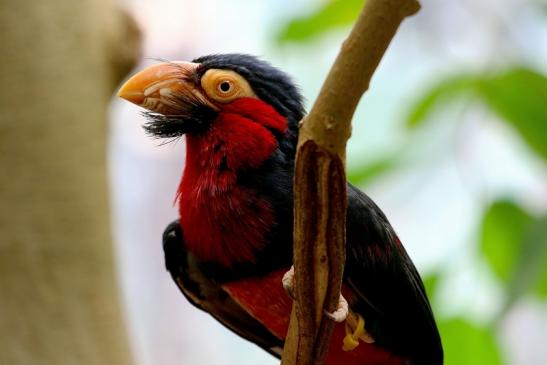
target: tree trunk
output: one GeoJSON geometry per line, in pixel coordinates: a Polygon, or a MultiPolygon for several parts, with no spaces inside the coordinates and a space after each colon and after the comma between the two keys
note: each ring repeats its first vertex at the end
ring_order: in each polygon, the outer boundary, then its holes
{"type": "Polygon", "coordinates": [[[111,238],[106,167],[106,116],[109,99],[114,88],[136,59],[138,47],[138,31],[130,18],[116,8],[113,0],[45,1],[26,1],[6,0],[0,4],[0,43],[3,47],[0,74],[0,244],[0,365],[130,364],[130,357],[120,305],[111,238]]]}

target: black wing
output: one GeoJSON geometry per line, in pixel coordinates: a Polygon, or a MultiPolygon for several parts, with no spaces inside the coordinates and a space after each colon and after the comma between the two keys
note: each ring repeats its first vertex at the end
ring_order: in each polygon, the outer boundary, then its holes
{"type": "Polygon", "coordinates": [[[384,214],[369,197],[348,183],[347,246],[347,257],[345,273],[345,282],[355,294],[355,302],[351,304],[353,309],[364,315],[367,330],[375,338],[377,343],[396,354],[407,358],[412,365],[441,365],[443,361],[443,353],[441,341],[433,315],[421,278],[384,214]]]}
{"type": "Polygon", "coordinates": [[[210,279],[204,274],[197,259],[185,250],[182,231],[179,222],[175,221],[166,228],[163,235],[163,244],[166,267],[175,282],[188,301],[198,308],[207,312],[222,324],[240,336],[256,344],[274,356],[280,358],[283,347],[283,341],[274,336],[259,322],[252,317],[243,309],[223,290],[221,286],[210,279]]]}

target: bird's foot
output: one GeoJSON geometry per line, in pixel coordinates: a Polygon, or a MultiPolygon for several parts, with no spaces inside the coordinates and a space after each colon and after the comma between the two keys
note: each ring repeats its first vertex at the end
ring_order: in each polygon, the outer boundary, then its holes
{"type": "MultiPolygon", "coordinates": [[[[348,317],[349,308],[347,300],[341,295],[340,296],[339,302],[335,311],[331,313],[326,311],[324,312],[327,317],[336,322],[343,322],[348,317]]],[[[295,297],[294,292],[294,286],[295,282],[294,275],[294,266],[290,266],[292,267],[283,275],[282,281],[283,287],[289,296],[294,300],[295,297]]]]}
{"type": "MultiPolygon", "coordinates": [[[[375,339],[366,331],[364,318],[361,315],[350,310],[347,301],[341,294],[339,300],[336,310],[332,312],[325,311],[324,313],[327,317],[336,322],[339,323],[346,321],[345,326],[346,335],[343,340],[343,351],[350,351],[359,345],[359,341],[367,343],[374,343],[375,339]]],[[[282,282],[283,288],[294,301],[294,289],[295,281],[294,266],[290,266],[292,267],[283,275],[282,282]]]]}
{"type": "Polygon", "coordinates": [[[364,318],[360,314],[353,312],[351,312],[346,321],[345,328],[346,335],[343,340],[343,347],[342,347],[344,351],[350,351],[357,347],[360,341],[367,343],[374,343],[375,339],[366,331],[364,318]]]}
{"type": "Polygon", "coordinates": [[[340,293],[339,301],[336,310],[332,312],[329,312],[325,310],[324,313],[327,317],[334,321],[339,323],[344,321],[348,317],[349,309],[348,303],[346,299],[340,293]]]}
{"type": "Polygon", "coordinates": [[[282,284],[284,289],[290,298],[294,300],[295,296],[294,295],[294,281],[295,283],[294,276],[294,266],[291,266],[290,270],[286,272],[283,276],[282,280],[282,284]]]}

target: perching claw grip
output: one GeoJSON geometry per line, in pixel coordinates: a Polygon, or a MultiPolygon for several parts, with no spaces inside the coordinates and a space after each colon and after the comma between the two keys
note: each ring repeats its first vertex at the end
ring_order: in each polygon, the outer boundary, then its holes
{"type": "Polygon", "coordinates": [[[357,313],[358,319],[357,325],[352,334],[351,329],[347,321],[346,322],[345,327],[346,335],[343,340],[343,345],[342,349],[345,351],[350,351],[356,348],[359,344],[359,340],[360,336],[364,334],[364,327],[365,323],[363,317],[357,313]]]}

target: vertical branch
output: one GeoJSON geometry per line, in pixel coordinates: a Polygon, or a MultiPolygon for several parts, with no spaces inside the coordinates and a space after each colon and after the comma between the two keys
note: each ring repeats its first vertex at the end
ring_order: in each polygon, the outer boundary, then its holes
{"type": "Polygon", "coordinates": [[[395,33],[404,18],[417,12],[420,7],[416,0],[367,0],[365,5],[349,36],[344,42],[338,55],[309,114],[304,118],[300,132],[295,170],[294,191],[294,260],[296,284],[294,305],[282,360],[282,365],[315,365],[324,363],[334,325],[332,321],[323,315],[324,310],[331,312],[336,308],[339,298],[345,258],[345,227],[347,199],[345,172],[345,148],[350,135],[352,116],[361,96],[368,88],[371,77],[395,33]]]}

